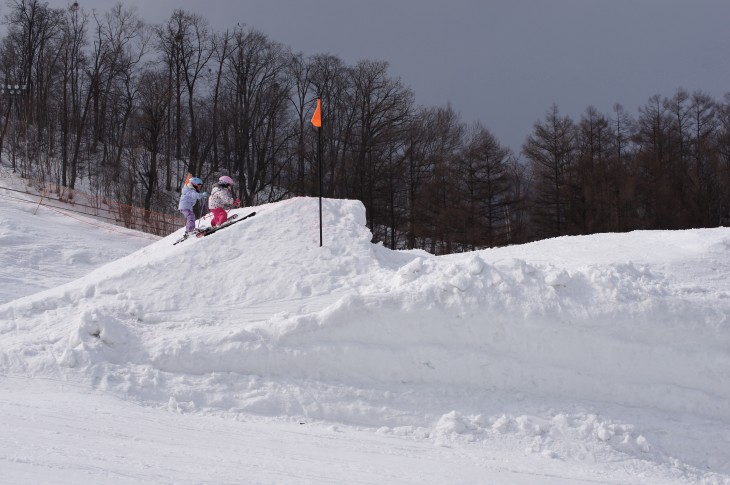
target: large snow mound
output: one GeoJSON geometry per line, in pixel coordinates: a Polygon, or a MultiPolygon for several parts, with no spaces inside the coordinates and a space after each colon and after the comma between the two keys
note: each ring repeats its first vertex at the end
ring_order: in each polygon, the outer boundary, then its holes
{"type": "MultiPolygon", "coordinates": [[[[291,416],[378,427],[385,432],[416,433],[425,426],[433,436],[513,432],[528,437],[538,451],[555,440],[552,434],[591,436],[597,444],[628,453],[651,454],[661,463],[671,463],[671,445],[661,446],[661,433],[654,434],[652,444],[632,426],[595,413],[613,409],[647,409],[659,416],[685,415],[702,422],[730,422],[730,228],[666,231],[556,238],[526,245],[438,257],[419,251],[393,251],[371,242],[363,205],[356,201],[324,199],[324,246],[319,246],[318,200],[300,198],[234,211],[242,216],[256,210],[256,216],[210,236],[172,245],[182,230],[64,285],[0,305],[0,373],[72,380],[122,395],[129,399],[185,412],[254,413],[270,416],[291,416]]],[[[729,459],[717,458],[730,448],[730,437],[720,431],[693,456],[683,456],[688,463],[730,473],[729,459]]]]}

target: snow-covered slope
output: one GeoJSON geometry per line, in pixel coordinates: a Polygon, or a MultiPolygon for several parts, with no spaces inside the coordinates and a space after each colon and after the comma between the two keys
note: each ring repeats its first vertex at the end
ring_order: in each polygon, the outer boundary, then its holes
{"type": "MultiPolygon", "coordinates": [[[[39,198],[11,190],[0,190],[0,248],[2,252],[0,270],[0,304],[79,278],[99,266],[115,260],[147,245],[158,237],[108,224],[71,212],[55,210],[39,205],[39,198]]],[[[23,189],[22,184],[11,184],[13,179],[3,174],[3,185],[14,185],[18,189],[23,189]]]]}
{"type": "Polygon", "coordinates": [[[236,211],[243,216],[255,209],[256,216],[208,237],[172,244],[181,232],[159,240],[69,283],[9,301],[0,307],[0,374],[71,381],[151,406],[197,415],[280,417],[373,429],[382,434],[454,446],[481,446],[562,461],[568,469],[598,470],[620,483],[639,469],[650,483],[730,483],[730,230],[725,228],[672,232],[664,231],[557,238],[526,245],[435,258],[421,251],[397,252],[370,243],[362,203],[344,200],[324,200],[324,247],[319,247],[317,199],[300,198],[236,211]]]}

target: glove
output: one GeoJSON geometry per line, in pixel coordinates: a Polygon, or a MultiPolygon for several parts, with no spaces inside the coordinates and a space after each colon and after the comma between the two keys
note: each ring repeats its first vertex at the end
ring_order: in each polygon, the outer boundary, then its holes
{"type": "Polygon", "coordinates": [[[240,207],[240,199],[235,199],[234,202],[234,207],[240,207]]]}
{"type": "Polygon", "coordinates": [[[200,194],[201,198],[209,197],[207,196],[210,195],[206,192],[203,192],[201,193],[200,194]]]}

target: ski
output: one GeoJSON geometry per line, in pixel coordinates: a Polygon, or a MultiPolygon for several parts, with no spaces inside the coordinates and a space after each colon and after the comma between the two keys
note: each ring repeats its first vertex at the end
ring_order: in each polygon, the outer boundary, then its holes
{"type": "Polygon", "coordinates": [[[255,215],[256,211],[239,218],[235,215],[230,218],[224,223],[219,226],[207,228],[195,235],[198,237],[202,237],[210,235],[218,231],[236,223],[242,221],[255,215]]]}
{"type": "Polygon", "coordinates": [[[188,234],[186,232],[184,235],[173,243],[173,245],[176,245],[182,242],[188,238],[188,234]]]}
{"type": "MultiPolygon", "coordinates": [[[[178,244],[180,243],[187,239],[191,234],[195,234],[197,235],[206,230],[211,229],[209,226],[208,228],[202,229],[195,229],[195,232],[191,233],[186,233],[179,239],[172,244],[174,245],[178,244]]],[[[229,221],[233,220],[237,218],[237,214],[233,214],[228,220],[229,221]]]]}
{"type": "Polygon", "coordinates": [[[182,237],[175,241],[173,244],[174,245],[178,244],[184,241],[189,238],[192,234],[199,234],[201,230],[196,230],[196,232],[189,233],[185,233],[182,237]]]}

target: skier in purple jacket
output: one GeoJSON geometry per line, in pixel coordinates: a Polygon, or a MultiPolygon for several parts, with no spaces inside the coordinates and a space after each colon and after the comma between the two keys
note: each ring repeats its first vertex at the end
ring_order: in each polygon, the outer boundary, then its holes
{"type": "Polygon", "coordinates": [[[197,177],[192,177],[183,187],[178,207],[180,211],[186,218],[186,235],[190,234],[195,232],[195,216],[193,208],[197,200],[205,199],[209,194],[206,192],[201,192],[203,181],[197,177]]]}

